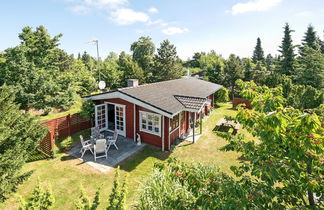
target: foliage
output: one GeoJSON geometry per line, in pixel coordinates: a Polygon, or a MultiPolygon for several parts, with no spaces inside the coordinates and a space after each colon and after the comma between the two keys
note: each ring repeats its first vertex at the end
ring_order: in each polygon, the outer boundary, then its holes
{"type": "Polygon", "coordinates": [[[295,59],[294,48],[291,37],[291,32],[292,34],[293,30],[291,30],[288,23],[286,23],[284,27],[284,35],[281,46],[279,51],[281,54],[278,71],[282,74],[291,75],[293,75],[295,71],[295,59]]]}
{"type": "Polygon", "coordinates": [[[87,100],[83,101],[81,109],[80,115],[86,118],[90,118],[92,117],[94,113],[95,105],[92,100],[87,100]]]}
{"type": "Polygon", "coordinates": [[[253,70],[255,69],[255,65],[250,58],[242,58],[242,63],[244,70],[244,79],[245,81],[249,81],[253,79],[254,77],[254,75],[253,70]]]}
{"type": "Polygon", "coordinates": [[[119,167],[116,170],[115,175],[112,192],[111,193],[109,196],[109,204],[107,208],[107,210],[122,210],[126,208],[125,204],[126,200],[126,195],[127,191],[126,187],[127,177],[125,179],[122,184],[120,184],[119,177],[120,176],[119,167]]]}
{"type": "Polygon", "coordinates": [[[235,87],[236,86],[235,83],[238,79],[242,79],[244,75],[244,70],[242,65],[240,59],[233,54],[231,54],[225,64],[224,74],[225,76],[225,80],[228,87],[230,87],[231,91],[231,96],[233,99],[234,95],[235,87]]]}
{"type": "Polygon", "coordinates": [[[45,188],[40,185],[39,180],[38,183],[34,190],[32,192],[32,196],[31,198],[27,200],[27,202],[22,199],[21,198],[20,205],[20,210],[25,210],[36,209],[43,210],[52,209],[55,202],[54,195],[53,197],[52,191],[50,187],[45,188]]]}
{"type": "Polygon", "coordinates": [[[255,136],[259,137],[259,141],[247,141],[242,138],[228,138],[229,144],[225,150],[241,151],[246,161],[242,166],[233,168],[235,174],[241,177],[243,173],[247,172],[256,177],[256,182],[260,185],[266,186],[262,193],[269,198],[274,199],[279,203],[295,207],[319,207],[323,201],[321,194],[323,191],[323,132],[322,123],[317,115],[313,112],[302,112],[297,109],[284,107],[280,88],[271,89],[264,87],[257,87],[252,83],[241,84],[243,89],[248,88],[244,94],[249,97],[253,105],[253,110],[244,109],[240,109],[237,116],[237,120],[250,132],[255,136]],[[319,199],[314,199],[316,195],[319,199]]]}
{"type": "Polygon", "coordinates": [[[221,88],[221,89],[216,92],[214,98],[215,96],[215,101],[218,102],[228,102],[229,100],[229,96],[228,89],[224,87],[221,88]]]}
{"type": "Polygon", "coordinates": [[[132,59],[130,55],[128,55],[124,52],[122,52],[119,57],[118,61],[119,69],[122,73],[122,76],[123,86],[126,86],[128,78],[129,79],[138,79],[140,82],[144,80],[144,72],[142,68],[134,61],[132,59]]]}
{"type": "MultiPolygon", "coordinates": [[[[151,77],[152,68],[154,64],[154,58],[155,46],[150,37],[140,37],[138,41],[132,43],[130,48],[133,53],[132,58],[133,56],[133,60],[137,62],[139,66],[143,69],[144,73],[147,77],[151,77]]],[[[151,78],[145,78],[145,81],[142,82],[149,82],[151,78]]]]}
{"type": "Polygon", "coordinates": [[[309,85],[315,88],[320,89],[324,88],[324,57],[322,53],[318,50],[315,50],[307,46],[303,48],[303,56],[299,58],[299,62],[298,73],[296,77],[296,83],[305,85],[309,85]]]}
{"type": "Polygon", "coordinates": [[[43,26],[38,26],[34,32],[31,27],[25,27],[19,35],[21,40],[21,44],[13,48],[6,49],[4,53],[5,62],[0,63],[0,76],[2,80],[0,85],[5,84],[15,86],[17,90],[16,102],[21,104],[21,108],[27,110],[31,108],[40,109],[45,109],[49,107],[61,108],[67,110],[74,104],[77,94],[81,95],[92,92],[95,88],[95,81],[91,74],[80,61],[76,60],[65,52],[57,47],[59,44],[59,39],[62,35],[60,34],[52,38],[43,26]]]}
{"type": "Polygon", "coordinates": [[[108,89],[112,90],[122,86],[123,85],[121,80],[122,80],[123,73],[124,72],[120,71],[118,63],[118,57],[112,53],[110,53],[110,55],[101,63],[100,72],[101,70],[102,80],[104,80],[106,84],[108,89]]]}
{"type": "Polygon", "coordinates": [[[265,59],[264,56],[264,52],[261,45],[261,40],[258,36],[257,41],[253,54],[252,59],[255,64],[258,63],[264,63],[265,59]]]}
{"type": "Polygon", "coordinates": [[[38,142],[43,139],[46,133],[46,129],[38,124],[33,117],[30,116],[21,112],[18,105],[14,103],[15,97],[13,89],[5,85],[0,88],[0,202],[3,202],[11,193],[16,191],[17,187],[27,179],[31,175],[32,171],[22,172],[21,169],[28,158],[29,154],[35,150],[38,142]]]}
{"type": "Polygon", "coordinates": [[[169,40],[164,40],[161,44],[159,48],[157,50],[157,54],[155,57],[155,68],[153,74],[155,78],[155,81],[162,81],[180,78],[184,73],[184,69],[182,67],[180,60],[177,55],[176,47],[172,44],[171,44],[169,40]]]}
{"type": "Polygon", "coordinates": [[[171,158],[166,164],[156,164],[153,173],[142,186],[142,188],[137,209],[225,209],[259,209],[280,207],[280,205],[260,193],[260,186],[255,185],[251,179],[247,177],[238,182],[231,177],[221,172],[213,165],[204,165],[197,163],[188,164],[171,158]]]}
{"type": "Polygon", "coordinates": [[[300,47],[300,52],[301,56],[303,56],[308,53],[304,51],[306,47],[311,48],[314,50],[319,51],[321,46],[320,45],[320,41],[317,36],[313,26],[311,25],[309,25],[305,34],[302,41],[302,45],[300,47]]]}
{"type": "Polygon", "coordinates": [[[79,198],[75,201],[75,208],[79,210],[93,210],[97,209],[100,204],[100,196],[99,189],[96,191],[95,196],[92,203],[90,203],[90,200],[86,194],[85,190],[84,189],[82,185],[80,188],[80,194],[79,198]]]}
{"type": "Polygon", "coordinates": [[[202,70],[206,71],[206,76],[209,81],[219,84],[222,84],[224,79],[224,60],[221,56],[216,54],[216,52],[212,51],[209,53],[200,55],[199,59],[198,60],[199,65],[202,70]]]}

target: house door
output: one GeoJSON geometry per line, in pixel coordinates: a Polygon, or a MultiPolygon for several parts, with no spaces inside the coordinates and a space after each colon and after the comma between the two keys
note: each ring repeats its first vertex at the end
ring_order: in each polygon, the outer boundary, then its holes
{"type": "Polygon", "coordinates": [[[115,125],[119,135],[126,136],[126,132],[125,119],[125,107],[126,106],[122,105],[115,104],[115,125]]]}
{"type": "Polygon", "coordinates": [[[99,127],[100,131],[106,130],[107,128],[108,123],[107,112],[107,105],[105,104],[95,105],[95,126],[98,127],[99,127]]]}

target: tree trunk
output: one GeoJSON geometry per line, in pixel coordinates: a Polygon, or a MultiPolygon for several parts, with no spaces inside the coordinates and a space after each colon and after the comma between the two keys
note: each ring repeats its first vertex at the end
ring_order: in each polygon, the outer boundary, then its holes
{"type": "MultiPolygon", "coordinates": [[[[308,190],[308,195],[309,205],[311,206],[315,206],[315,202],[313,192],[310,190],[308,190]]],[[[307,173],[311,175],[312,173],[312,160],[310,160],[307,164],[307,173]]]]}

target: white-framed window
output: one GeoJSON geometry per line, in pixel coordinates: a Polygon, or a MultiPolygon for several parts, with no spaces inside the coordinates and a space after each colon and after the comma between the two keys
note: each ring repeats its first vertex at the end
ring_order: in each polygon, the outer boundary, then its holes
{"type": "Polygon", "coordinates": [[[142,131],[161,136],[161,115],[148,112],[140,111],[140,131],[142,131]]]}

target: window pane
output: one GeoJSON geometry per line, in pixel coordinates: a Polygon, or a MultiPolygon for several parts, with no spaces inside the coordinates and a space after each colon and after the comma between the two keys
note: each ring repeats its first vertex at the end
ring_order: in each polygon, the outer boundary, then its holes
{"type": "Polygon", "coordinates": [[[148,121],[148,125],[152,125],[153,124],[152,121],[148,121]]]}
{"type": "Polygon", "coordinates": [[[153,116],[150,114],[148,114],[148,119],[151,120],[153,119],[153,116]]]}
{"type": "Polygon", "coordinates": [[[159,132],[159,128],[157,127],[155,127],[154,130],[157,134],[159,132]]]}
{"type": "Polygon", "coordinates": [[[142,124],[142,128],[145,129],[146,129],[146,124],[142,124]]]}
{"type": "Polygon", "coordinates": [[[159,123],[160,122],[156,121],[154,122],[154,126],[159,127],[159,123]]]}
{"type": "Polygon", "coordinates": [[[148,130],[151,131],[153,130],[153,127],[152,126],[148,126],[148,130]]]}
{"type": "Polygon", "coordinates": [[[159,121],[159,117],[157,116],[155,116],[154,119],[155,121],[159,121]]]}

